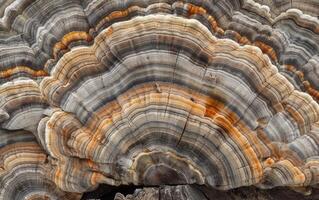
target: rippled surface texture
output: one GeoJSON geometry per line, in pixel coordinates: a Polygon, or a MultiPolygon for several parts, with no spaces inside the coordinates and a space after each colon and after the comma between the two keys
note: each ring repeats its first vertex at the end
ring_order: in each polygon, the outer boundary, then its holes
{"type": "MultiPolygon", "coordinates": [[[[0,199],[6,200],[35,199],[80,199],[83,193],[96,189],[100,184],[149,186],[198,184],[210,188],[225,190],[246,186],[253,186],[264,189],[282,186],[308,192],[319,184],[319,33],[319,0],[274,0],[187,0],[183,1],[157,0],[0,0],[0,199]]],[[[186,190],[185,194],[196,196],[196,192],[186,190]]]]}

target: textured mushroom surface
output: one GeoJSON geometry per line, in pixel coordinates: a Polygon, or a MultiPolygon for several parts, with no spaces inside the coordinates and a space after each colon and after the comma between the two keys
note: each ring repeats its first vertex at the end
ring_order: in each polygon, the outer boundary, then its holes
{"type": "MultiPolygon", "coordinates": [[[[251,186],[266,189],[283,186],[307,193],[319,184],[319,18],[319,0],[286,0],[281,1],[237,0],[59,0],[0,0],[0,199],[6,200],[35,199],[80,199],[83,193],[94,190],[101,184],[116,186],[131,185],[153,187],[165,185],[181,185],[167,189],[171,196],[176,193],[196,199],[201,193],[192,192],[191,184],[203,185],[208,188],[226,190],[247,186],[251,186]]],[[[126,199],[125,195],[117,195],[117,199],[126,199]]]]}

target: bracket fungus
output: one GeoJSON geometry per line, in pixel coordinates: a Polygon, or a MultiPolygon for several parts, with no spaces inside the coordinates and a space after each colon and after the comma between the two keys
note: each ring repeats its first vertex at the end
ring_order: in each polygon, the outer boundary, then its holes
{"type": "MultiPolygon", "coordinates": [[[[246,186],[253,186],[265,190],[283,186],[302,191],[317,187],[319,180],[319,20],[319,0],[285,0],[281,1],[241,0],[61,0],[0,0],[0,199],[6,200],[35,199],[81,199],[83,193],[94,190],[102,183],[112,186],[133,185],[143,187],[157,187],[167,185],[168,196],[189,195],[190,199],[209,198],[188,185],[203,185],[209,189],[228,190],[246,186]]],[[[114,199],[130,199],[120,193],[114,199]]]]}

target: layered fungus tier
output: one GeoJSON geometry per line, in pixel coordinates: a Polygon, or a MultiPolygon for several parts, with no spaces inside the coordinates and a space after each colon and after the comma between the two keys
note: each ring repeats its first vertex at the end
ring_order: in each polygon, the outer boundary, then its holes
{"type": "MultiPolygon", "coordinates": [[[[0,0],[0,199],[6,200],[35,199],[81,199],[83,193],[94,190],[103,184],[115,187],[130,185],[145,187],[171,186],[171,192],[187,194],[190,199],[202,199],[211,197],[192,191],[191,185],[202,185],[208,188],[225,191],[246,186],[267,190],[278,187],[284,187],[308,193],[319,184],[319,58],[319,0],[272,1],[244,0],[187,0],[183,1],[163,0],[0,0]]],[[[125,195],[117,195],[117,199],[126,199],[125,195]]]]}

